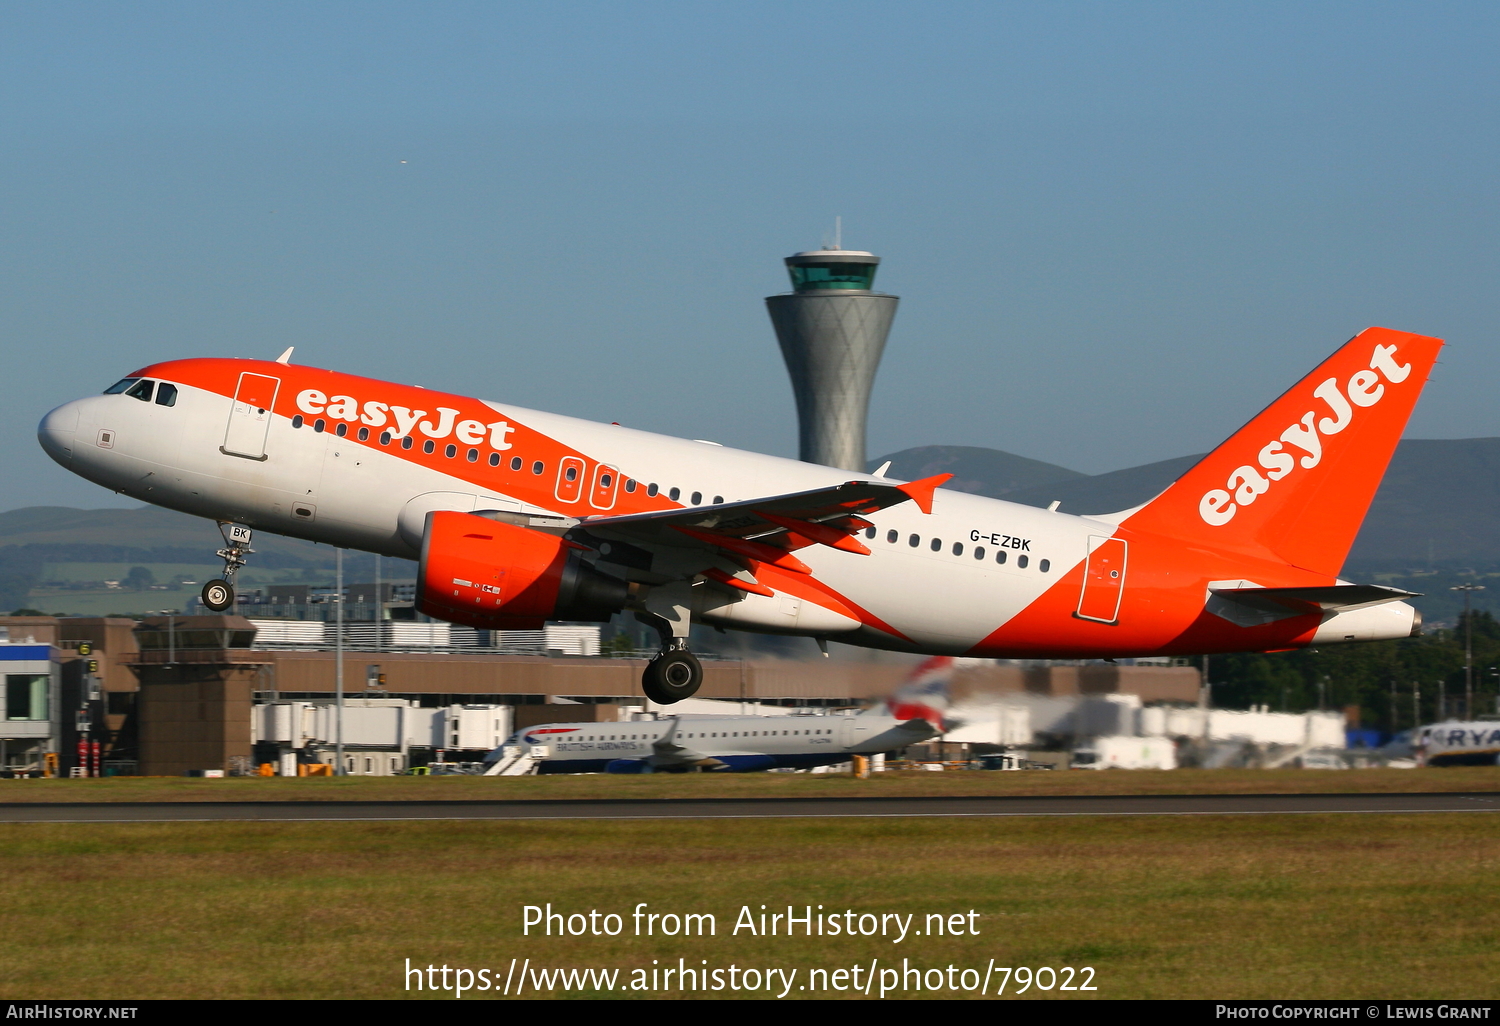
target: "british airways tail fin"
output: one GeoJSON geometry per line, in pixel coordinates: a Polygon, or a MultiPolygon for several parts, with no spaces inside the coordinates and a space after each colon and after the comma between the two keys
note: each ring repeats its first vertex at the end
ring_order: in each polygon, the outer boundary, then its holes
{"type": "Polygon", "coordinates": [[[1130,528],[1173,538],[1183,543],[1255,555],[1328,575],[1338,575],[1443,343],[1438,339],[1373,326],[1356,336],[1157,497],[1122,522],[1130,528]]]}
{"type": "Polygon", "coordinates": [[[917,719],[924,720],[939,732],[946,730],[945,715],[949,705],[950,693],[949,688],[954,668],[953,657],[931,657],[919,665],[899,688],[888,697],[883,707],[874,707],[901,721],[917,719]]]}

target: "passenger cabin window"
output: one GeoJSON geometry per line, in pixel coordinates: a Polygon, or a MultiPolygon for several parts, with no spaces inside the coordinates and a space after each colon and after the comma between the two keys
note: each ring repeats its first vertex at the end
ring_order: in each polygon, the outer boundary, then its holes
{"type": "Polygon", "coordinates": [[[408,450],[412,448],[414,444],[414,442],[412,438],[408,436],[403,438],[401,442],[402,448],[408,450]]]}
{"type": "Polygon", "coordinates": [[[346,437],[348,430],[347,424],[340,422],[335,429],[335,434],[339,437],[346,437]]]}
{"type": "Polygon", "coordinates": [[[955,542],[952,547],[952,554],[956,556],[962,556],[964,549],[962,542],[955,542]]]}
{"type": "Polygon", "coordinates": [[[1018,556],[1017,563],[1018,568],[1024,569],[1028,566],[1029,558],[1028,556],[1023,554],[1018,556]]]}
{"type": "Polygon", "coordinates": [[[941,540],[937,538],[933,538],[930,544],[931,551],[937,552],[941,550],[942,546],[941,540]]]}
{"type": "Polygon", "coordinates": [[[315,420],[313,426],[315,432],[321,433],[325,431],[326,423],[324,419],[320,418],[315,420]]]}
{"type": "Polygon", "coordinates": [[[670,489],[669,498],[673,501],[677,501],[681,493],[678,487],[675,486],[670,489]]]}
{"type": "Polygon", "coordinates": [[[659,486],[655,483],[650,483],[647,488],[647,495],[654,498],[659,492],[659,486]]]}
{"type": "Polygon", "coordinates": [[[897,531],[891,529],[887,534],[887,542],[894,545],[898,540],[899,536],[897,531]]]}
{"type": "Polygon", "coordinates": [[[867,538],[873,540],[876,536],[877,530],[873,525],[872,527],[867,528],[865,532],[867,538]]]}
{"type": "Polygon", "coordinates": [[[1007,560],[1007,552],[1004,548],[997,551],[996,560],[997,564],[1005,564],[1007,560]]]}
{"type": "Polygon", "coordinates": [[[358,432],[358,441],[364,441],[368,440],[370,436],[370,430],[366,427],[361,427],[358,432]]]}
{"type": "Polygon", "coordinates": [[[719,505],[724,503],[724,497],[716,495],[713,499],[713,505],[719,505]]]}
{"type": "Polygon", "coordinates": [[[424,454],[432,454],[435,450],[435,443],[431,440],[424,441],[423,450],[424,454]]]}
{"type": "Polygon", "coordinates": [[[123,393],[140,379],[134,378],[124,378],[114,384],[105,390],[103,394],[110,395],[123,393]]]}
{"type": "Polygon", "coordinates": [[[916,534],[912,534],[909,538],[909,543],[910,547],[918,547],[920,544],[920,536],[916,534]]]}
{"type": "Polygon", "coordinates": [[[543,461],[535,461],[532,465],[532,473],[535,475],[542,475],[545,469],[545,465],[543,461]]]}
{"type": "Polygon", "coordinates": [[[1050,560],[1046,559],[1041,559],[1038,566],[1041,573],[1046,573],[1050,571],[1050,560]]]}
{"type": "Polygon", "coordinates": [[[477,462],[479,455],[478,450],[472,448],[467,451],[466,457],[469,463],[477,462]]]}
{"type": "Polygon", "coordinates": [[[518,471],[522,469],[523,461],[521,457],[517,456],[511,458],[510,465],[510,469],[513,471],[518,471]]]}
{"type": "Polygon", "coordinates": [[[379,437],[379,443],[383,446],[389,445],[392,439],[392,434],[388,431],[383,431],[379,437]]]}
{"type": "Polygon", "coordinates": [[[457,447],[453,444],[448,444],[445,448],[445,456],[450,459],[455,457],[457,453],[457,447]]]}
{"type": "Polygon", "coordinates": [[[144,402],[150,402],[155,382],[150,380],[142,379],[135,385],[128,390],[125,394],[144,402]]]}
{"type": "Polygon", "coordinates": [[[501,461],[498,453],[491,453],[488,459],[489,465],[497,468],[501,461]]]}
{"type": "Polygon", "coordinates": [[[168,407],[175,406],[175,402],[178,392],[177,386],[164,382],[159,385],[155,401],[157,405],[168,407]]]}
{"type": "Polygon", "coordinates": [[[300,429],[304,423],[304,419],[301,414],[297,414],[292,418],[291,425],[295,429],[300,429]]]}
{"type": "Polygon", "coordinates": [[[981,546],[975,548],[974,553],[975,560],[983,560],[987,551],[981,546]]]}
{"type": "Polygon", "coordinates": [[[626,479],[624,486],[626,493],[635,493],[637,486],[637,482],[633,479],[626,479]]]}
{"type": "Polygon", "coordinates": [[[702,496],[701,492],[694,492],[691,496],[691,503],[689,504],[696,506],[702,504],[702,496]]]}

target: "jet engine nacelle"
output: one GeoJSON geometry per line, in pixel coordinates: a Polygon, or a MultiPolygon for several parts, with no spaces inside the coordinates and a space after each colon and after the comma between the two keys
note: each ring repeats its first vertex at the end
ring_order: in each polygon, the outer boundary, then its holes
{"type": "Polygon", "coordinates": [[[554,535],[466,513],[439,510],[426,516],[419,572],[418,608],[429,616],[482,629],[539,630],[546,620],[606,621],[623,607],[629,594],[627,583],[599,572],[582,562],[583,547],[554,535]]]}

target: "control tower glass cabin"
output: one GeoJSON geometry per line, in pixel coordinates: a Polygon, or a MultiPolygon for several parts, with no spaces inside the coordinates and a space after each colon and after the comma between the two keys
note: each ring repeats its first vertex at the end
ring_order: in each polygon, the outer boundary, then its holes
{"type": "Polygon", "coordinates": [[[802,461],[864,473],[866,469],[865,440],[870,392],[899,301],[898,297],[871,291],[880,258],[866,251],[818,250],[798,253],[785,259],[794,292],[765,299],[793,385],[799,417],[799,457],[802,461]]]}

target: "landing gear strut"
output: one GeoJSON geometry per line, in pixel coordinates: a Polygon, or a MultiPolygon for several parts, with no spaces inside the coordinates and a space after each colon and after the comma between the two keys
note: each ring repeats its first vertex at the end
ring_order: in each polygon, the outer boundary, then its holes
{"type": "Polygon", "coordinates": [[[648,608],[635,612],[636,620],[656,631],[661,641],[661,651],[649,662],[642,675],[642,688],[646,697],[655,704],[669,705],[690,697],[699,689],[703,679],[702,663],[688,650],[688,631],[691,623],[687,595],[673,595],[671,588],[687,591],[686,585],[657,586],[648,598],[648,608]]]}
{"type": "Polygon", "coordinates": [[[246,556],[254,551],[249,547],[252,537],[250,528],[235,523],[219,522],[219,527],[226,546],[215,553],[226,561],[222,578],[209,581],[204,586],[200,596],[204,606],[215,612],[222,612],[234,603],[235,595],[232,579],[239,568],[247,564],[246,556]]]}

